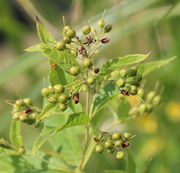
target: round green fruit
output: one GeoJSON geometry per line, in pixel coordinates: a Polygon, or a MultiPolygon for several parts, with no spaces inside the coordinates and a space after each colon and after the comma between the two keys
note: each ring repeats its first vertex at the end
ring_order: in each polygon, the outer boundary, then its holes
{"type": "Polygon", "coordinates": [[[121,69],[119,72],[122,78],[126,77],[127,75],[127,70],[125,69],[121,69]]]}
{"type": "Polygon", "coordinates": [[[109,140],[105,142],[105,146],[108,150],[109,149],[113,148],[114,144],[113,141],[109,140]]]}
{"type": "Polygon", "coordinates": [[[64,94],[61,94],[59,97],[59,99],[60,103],[64,103],[63,104],[67,102],[68,100],[68,95],[64,94]]]}
{"type": "Polygon", "coordinates": [[[70,44],[71,42],[71,38],[70,38],[66,36],[63,38],[64,43],[66,44],[70,44]]]}
{"type": "Polygon", "coordinates": [[[104,150],[104,148],[102,144],[98,144],[97,146],[96,144],[95,151],[98,153],[102,153],[104,150]]]}
{"type": "Polygon", "coordinates": [[[60,103],[59,108],[61,111],[65,111],[67,109],[67,105],[65,104],[61,104],[60,103]]]}
{"type": "Polygon", "coordinates": [[[87,58],[84,58],[84,60],[83,65],[88,68],[92,66],[92,64],[93,64],[91,59],[87,58]]]}
{"type": "Polygon", "coordinates": [[[123,133],[124,138],[127,140],[131,138],[132,136],[132,134],[130,133],[125,132],[127,133],[123,133]]]}
{"type": "Polygon", "coordinates": [[[105,21],[102,19],[98,21],[98,24],[99,28],[103,28],[105,25],[105,21]]]}
{"type": "Polygon", "coordinates": [[[120,132],[116,132],[112,134],[112,138],[113,140],[117,140],[121,138],[121,133],[120,132]]]}
{"type": "Polygon", "coordinates": [[[155,106],[159,105],[161,101],[161,97],[158,95],[154,97],[152,101],[153,105],[155,106]]]}
{"type": "Polygon", "coordinates": [[[125,85],[125,80],[124,80],[120,78],[120,79],[116,81],[116,86],[121,88],[122,87],[126,86],[125,85]]]}
{"type": "Polygon", "coordinates": [[[76,57],[77,57],[78,53],[77,51],[73,50],[71,50],[70,53],[76,57]]]}
{"type": "Polygon", "coordinates": [[[74,66],[70,68],[70,73],[75,76],[79,74],[80,72],[80,68],[76,66],[74,66]]]}
{"type": "Polygon", "coordinates": [[[155,97],[156,93],[155,91],[151,91],[147,94],[147,98],[146,98],[148,102],[151,102],[154,97],[155,97]]]}
{"type": "Polygon", "coordinates": [[[24,106],[25,103],[24,103],[23,99],[20,99],[16,101],[15,104],[19,107],[24,106]]]}
{"type": "Polygon", "coordinates": [[[138,88],[136,86],[132,85],[131,84],[130,91],[131,96],[132,95],[136,95],[138,91],[138,88]]]}
{"type": "Polygon", "coordinates": [[[122,143],[122,141],[120,140],[118,140],[114,142],[115,146],[117,147],[121,147],[122,143]]]}
{"type": "Polygon", "coordinates": [[[32,103],[32,99],[30,98],[27,98],[23,99],[23,100],[26,105],[31,105],[32,103]]]}
{"type": "Polygon", "coordinates": [[[89,25],[85,25],[82,30],[83,34],[86,35],[90,33],[91,31],[91,26],[89,25]]]}
{"type": "Polygon", "coordinates": [[[71,29],[68,29],[66,32],[66,36],[70,38],[71,38],[75,37],[76,33],[75,30],[71,29]]]}
{"type": "Polygon", "coordinates": [[[54,88],[56,93],[60,93],[60,94],[64,92],[64,87],[62,85],[58,84],[54,85],[54,88]]]}
{"type": "Polygon", "coordinates": [[[64,42],[62,41],[61,41],[56,44],[56,48],[61,51],[65,50],[66,46],[64,42]]]}
{"type": "Polygon", "coordinates": [[[96,77],[95,76],[91,76],[87,78],[87,83],[90,85],[94,84],[96,80],[96,77]]]}
{"type": "Polygon", "coordinates": [[[105,34],[106,33],[109,33],[112,29],[112,25],[106,25],[104,29],[105,34]]]}
{"type": "Polygon", "coordinates": [[[116,154],[116,158],[118,159],[122,159],[126,156],[125,155],[123,151],[118,151],[116,154]]]}
{"type": "Polygon", "coordinates": [[[49,89],[47,88],[43,88],[41,91],[41,95],[45,97],[49,95],[49,89]]]}
{"type": "Polygon", "coordinates": [[[139,97],[143,97],[144,93],[144,89],[142,88],[138,88],[138,90],[137,94],[139,97]]]}

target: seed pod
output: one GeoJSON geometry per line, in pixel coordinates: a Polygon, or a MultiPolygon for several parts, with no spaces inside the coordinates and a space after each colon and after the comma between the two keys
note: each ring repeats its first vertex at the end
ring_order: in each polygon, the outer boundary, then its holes
{"type": "Polygon", "coordinates": [[[27,98],[23,99],[23,102],[27,105],[31,105],[32,103],[32,99],[30,98],[27,98]]]}
{"type": "Polygon", "coordinates": [[[109,149],[113,148],[114,144],[113,141],[109,140],[105,142],[105,146],[108,150],[109,149]]]}
{"type": "Polygon", "coordinates": [[[75,37],[76,33],[75,30],[71,29],[70,29],[66,31],[66,37],[67,35],[70,39],[71,38],[75,37]]]}
{"type": "Polygon", "coordinates": [[[144,93],[144,89],[142,88],[138,88],[138,93],[136,94],[140,97],[143,97],[144,93]]]}
{"type": "Polygon", "coordinates": [[[104,150],[104,148],[102,144],[98,144],[97,146],[96,144],[95,151],[98,153],[102,153],[104,150]]]}
{"type": "Polygon", "coordinates": [[[18,112],[20,108],[19,109],[19,105],[18,107],[15,103],[13,106],[13,108],[12,112],[14,113],[18,112]]]}
{"type": "Polygon", "coordinates": [[[73,50],[71,50],[70,53],[76,57],[77,57],[78,53],[77,51],[73,50]]]}
{"type": "Polygon", "coordinates": [[[84,58],[83,60],[83,62],[84,60],[83,65],[88,68],[92,66],[93,65],[92,60],[88,58],[84,58]]]}
{"type": "Polygon", "coordinates": [[[63,31],[71,30],[72,29],[71,26],[65,26],[63,29],[63,31]]]}
{"type": "Polygon", "coordinates": [[[60,94],[64,92],[64,87],[62,85],[58,84],[54,85],[55,92],[60,94]]]}
{"type": "Polygon", "coordinates": [[[112,29],[112,25],[106,25],[104,29],[105,34],[106,33],[109,33],[112,29]]]}
{"type": "Polygon", "coordinates": [[[122,87],[126,86],[125,85],[125,80],[124,80],[120,78],[120,79],[116,81],[116,86],[121,88],[122,87]]]}
{"type": "Polygon", "coordinates": [[[94,84],[96,80],[96,77],[94,76],[89,76],[87,79],[87,83],[90,85],[94,84]]]}
{"type": "Polygon", "coordinates": [[[117,147],[121,147],[122,143],[122,141],[120,140],[118,140],[114,142],[114,145],[117,147]]]}
{"type": "Polygon", "coordinates": [[[94,71],[94,73],[97,73],[95,74],[99,73],[100,69],[99,68],[95,68],[94,71]]]}
{"type": "Polygon", "coordinates": [[[152,101],[153,105],[156,106],[160,104],[161,99],[162,98],[158,95],[154,97],[152,101]]]}
{"type": "Polygon", "coordinates": [[[143,103],[139,106],[138,111],[141,115],[142,114],[146,112],[147,108],[146,104],[143,103]]]}
{"type": "Polygon", "coordinates": [[[122,78],[126,77],[127,75],[127,70],[125,69],[121,69],[119,72],[122,78]]]}
{"type": "Polygon", "coordinates": [[[99,28],[103,28],[105,25],[105,21],[102,19],[98,21],[98,24],[99,28]]]}
{"type": "Polygon", "coordinates": [[[121,138],[121,133],[120,132],[116,132],[112,134],[112,138],[113,140],[117,140],[121,138]]]}
{"type": "Polygon", "coordinates": [[[107,151],[109,154],[113,154],[115,150],[114,148],[110,148],[112,149],[107,149],[107,151]]]}
{"type": "Polygon", "coordinates": [[[130,94],[132,95],[136,95],[138,91],[138,88],[136,86],[132,85],[130,88],[130,94]]]}
{"type": "Polygon", "coordinates": [[[57,99],[55,96],[50,96],[52,97],[49,97],[48,101],[53,104],[57,103],[58,100],[57,99]]]}
{"type": "Polygon", "coordinates": [[[79,74],[80,72],[80,68],[78,66],[74,66],[70,68],[70,73],[75,76],[79,74]]]}
{"type": "Polygon", "coordinates": [[[65,43],[62,41],[61,41],[57,43],[55,47],[60,51],[63,51],[66,47],[65,43]]]}
{"type": "Polygon", "coordinates": [[[151,104],[147,104],[146,107],[146,111],[149,113],[153,111],[153,106],[151,104]]]}
{"type": "Polygon", "coordinates": [[[127,133],[123,133],[124,138],[127,140],[131,138],[132,136],[132,134],[130,133],[125,132],[127,133]]]}
{"type": "Polygon", "coordinates": [[[36,113],[32,113],[30,116],[31,119],[36,119],[36,118],[38,114],[39,113],[34,112],[36,113]]]}
{"type": "Polygon", "coordinates": [[[64,43],[66,44],[70,44],[71,42],[71,38],[70,38],[66,36],[63,38],[64,43]]]}
{"type": "Polygon", "coordinates": [[[121,148],[125,148],[129,146],[129,142],[123,142],[121,146],[123,147],[121,148]]]}
{"type": "Polygon", "coordinates": [[[128,76],[135,76],[137,73],[137,69],[133,68],[129,69],[127,72],[128,76]]]}
{"type": "Polygon", "coordinates": [[[59,99],[60,103],[66,103],[67,102],[69,97],[67,96],[69,95],[63,94],[60,95],[58,101],[59,99]]]}
{"type": "Polygon", "coordinates": [[[156,93],[155,91],[150,91],[147,95],[146,99],[147,99],[148,102],[151,102],[154,97],[155,97],[156,93]]]}
{"type": "Polygon", "coordinates": [[[86,35],[90,33],[91,31],[91,26],[89,25],[85,25],[82,30],[83,34],[86,35]]]}
{"type": "Polygon", "coordinates": [[[131,77],[128,77],[125,81],[130,84],[134,85],[138,84],[138,81],[137,81],[135,76],[131,77]]]}
{"type": "Polygon", "coordinates": [[[41,91],[41,95],[45,97],[49,95],[49,89],[47,88],[43,88],[41,91]]]}
{"type": "Polygon", "coordinates": [[[25,121],[27,118],[28,117],[24,114],[21,114],[19,117],[19,118],[21,121],[25,121]]]}
{"type": "Polygon", "coordinates": [[[61,111],[65,111],[67,109],[67,105],[65,104],[61,104],[60,103],[59,108],[61,111]]]}
{"type": "Polygon", "coordinates": [[[14,114],[13,115],[13,119],[19,119],[19,116],[22,115],[18,112],[14,114]]]}
{"type": "Polygon", "coordinates": [[[118,151],[116,154],[116,158],[118,159],[122,159],[126,156],[125,155],[123,151],[118,151]]]}
{"type": "Polygon", "coordinates": [[[18,99],[20,100],[16,100],[15,104],[19,107],[24,106],[25,103],[24,102],[22,99],[18,99]]]}
{"type": "Polygon", "coordinates": [[[49,94],[54,94],[55,92],[55,91],[54,87],[50,86],[48,88],[49,94]]]}

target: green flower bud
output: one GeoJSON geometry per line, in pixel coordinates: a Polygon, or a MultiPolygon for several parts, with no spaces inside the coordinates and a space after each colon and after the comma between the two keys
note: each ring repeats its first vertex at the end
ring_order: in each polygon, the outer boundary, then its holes
{"type": "Polygon", "coordinates": [[[36,118],[38,115],[39,114],[35,112],[31,114],[30,115],[31,120],[32,119],[36,119],[36,118]]]}
{"type": "Polygon", "coordinates": [[[102,19],[98,21],[98,24],[99,28],[103,28],[105,25],[105,21],[102,19]]]}
{"type": "Polygon", "coordinates": [[[116,158],[118,159],[122,159],[126,156],[125,155],[123,151],[118,151],[116,154],[116,158]]]}
{"type": "Polygon", "coordinates": [[[138,109],[138,112],[141,114],[145,113],[147,109],[146,103],[145,105],[144,103],[140,105],[138,109]]]}
{"type": "Polygon", "coordinates": [[[138,84],[138,81],[137,81],[135,76],[131,77],[128,77],[125,81],[130,84],[134,85],[138,84]]]}
{"type": "Polygon", "coordinates": [[[122,69],[119,71],[122,78],[126,77],[127,75],[127,70],[126,69],[122,69]]]}
{"type": "Polygon", "coordinates": [[[86,35],[90,33],[91,31],[91,26],[89,25],[85,25],[82,30],[83,34],[86,35]]]}
{"type": "Polygon", "coordinates": [[[24,114],[21,114],[19,117],[19,118],[21,121],[25,121],[27,118],[28,117],[24,114]]]}
{"type": "Polygon", "coordinates": [[[118,140],[114,142],[114,145],[117,147],[121,147],[122,143],[122,141],[120,140],[118,140]]]}
{"type": "Polygon", "coordinates": [[[113,140],[117,140],[121,138],[121,133],[120,132],[116,132],[112,134],[112,138],[113,140]]]}
{"type": "Polygon", "coordinates": [[[97,146],[96,144],[95,151],[98,153],[102,153],[104,150],[104,148],[102,144],[98,144],[97,146]]]}
{"type": "Polygon", "coordinates": [[[91,59],[87,58],[84,58],[84,60],[83,65],[88,68],[92,66],[92,64],[93,64],[91,59]]]}
{"type": "Polygon", "coordinates": [[[25,154],[25,150],[24,146],[23,146],[19,148],[18,151],[19,154],[25,154]]]}
{"type": "Polygon", "coordinates": [[[71,38],[70,38],[66,36],[63,38],[64,43],[66,44],[70,44],[71,42],[71,38]]]}
{"type": "Polygon", "coordinates": [[[152,101],[153,105],[156,106],[160,104],[161,99],[162,98],[158,95],[154,97],[152,101]]]}
{"type": "Polygon", "coordinates": [[[107,149],[107,151],[109,154],[113,154],[115,150],[114,148],[110,148],[112,149],[107,149]]]}
{"type": "Polygon", "coordinates": [[[151,102],[154,97],[155,97],[156,93],[155,91],[150,91],[147,95],[146,99],[147,99],[148,102],[151,102]]]}
{"type": "Polygon", "coordinates": [[[87,83],[90,85],[94,84],[96,80],[96,77],[94,76],[89,76],[87,79],[87,83]]]}
{"type": "Polygon", "coordinates": [[[15,104],[19,107],[24,106],[25,103],[24,102],[22,99],[18,99],[20,100],[16,100],[15,104]]]}
{"type": "Polygon", "coordinates": [[[60,103],[64,103],[63,104],[67,102],[69,97],[67,97],[69,96],[65,94],[61,94],[59,97],[59,99],[60,103]]]}
{"type": "Polygon", "coordinates": [[[54,88],[56,93],[60,93],[60,94],[64,92],[64,87],[62,85],[58,84],[54,85],[54,88]]]}
{"type": "Polygon", "coordinates": [[[53,104],[57,103],[57,98],[54,96],[50,96],[52,97],[49,97],[48,101],[53,104]]]}
{"type": "Polygon", "coordinates": [[[41,95],[45,97],[49,95],[49,89],[47,88],[43,88],[41,91],[41,95]]]}
{"type": "Polygon", "coordinates": [[[147,104],[146,107],[146,111],[149,113],[153,111],[153,106],[151,104],[147,104]]]}
{"type": "Polygon", "coordinates": [[[114,144],[113,141],[109,140],[105,142],[105,146],[108,150],[109,149],[113,148],[114,144]]]}
{"type": "Polygon", "coordinates": [[[80,68],[78,66],[74,66],[70,68],[70,73],[75,76],[79,74],[80,72],[80,68]]]}
{"type": "Polygon", "coordinates": [[[62,41],[61,41],[57,43],[55,47],[59,50],[62,51],[66,48],[66,46],[64,42],[62,41]]]}
{"type": "Polygon", "coordinates": [[[32,99],[30,98],[27,98],[23,99],[23,100],[26,105],[31,105],[32,103],[32,99]]]}
{"type": "Polygon", "coordinates": [[[135,76],[137,73],[137,69],[133,68],[129,69],[127,72],[128,76],[135,76]]]}
{"type": "Polygon", "coordinates": [[[59,108],[61,111],[65,111],[67,109],[67,105],[65,104],[61,104],[60,103],[59,108]]]}
{"type": "Polygon", "coordinates": [[[19,118],[21,114],[18,112],[13,114],[13,119],[19,119],[19,118]]]}
{"type": "Polygon", "coordinates": [[[104,29],[105,34],[106,33],[109,33],[112,29],[112,25],[106,25],[104,29]]]}
{"type": "Polygon", "coordinates": [[[116,86],[121,88],[122,87],[126,86],[125,85],[125,80],[124,80],[120,78],[120,79],[116,81],[116,86]]]}
{"type": "Polygon", "coordinates": [[[70,29],[66,31],[66,36],[68,36],[70,38],[74,38],[76,34],[75,30],[71,29],[70,29]]]}
{"type": "Polygon", "coordinates": [[[73,50],[71,50],[70,53],[76,57],[77,57],[78,53],[77,51],[73,50]]]}
{"type": "Polygon", "coordinates": [[[132,136],[132,134],[130,133],[125,132],[127,133],[123,133],[124,138],[127,140],[131,138],[132,136]]]}
{"type": "Polygon", "coordinates": [[[144,89],[142,88],[138,88],[138,93],[136,94],[140,97],[143,97],[144,93],[144,89]]]}
{"type": "Polygon", "coordinates": [[[136,86],[132,85],[130,88],[130,94],[132,95],[136,95],[138,91],[138,88],[136,86]]]}
{"type": "Polygon", "coordinates": [[[54,94],[55,92],[55,91],[54,87],[50,86],[48,88],[49,94],[54,94]]]}

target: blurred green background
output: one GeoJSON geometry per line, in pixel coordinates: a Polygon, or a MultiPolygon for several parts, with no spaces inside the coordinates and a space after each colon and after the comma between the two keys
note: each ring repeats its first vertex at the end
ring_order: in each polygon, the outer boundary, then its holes
{"type": "MultiPolygon", "coordinates": [[[[180,151],[179,147],[180,141],[180,132],[179,128],[180,118],[180,79],[179,75],[180,61],[180,4],[178,0],[79,0],[0,0],[0,123],[0,135],[6,138],[8,137],[9,128],[11,116],[11,106],[7,105],[8,100],[13,100],[20,97],[32,97],[39,106],[41,99],[39,92],[48,73],[48,66],[47,59],[38,53],[30,54],[26,53],[22,50],[38,42],[34,19],[38,16],[58,40],[60,37],[60,31],[62,28],[62,15],[64,15],[68,24],[72,24],[78,29],[89,21],[93,24],[100,18],[105,8],[107,9],[105,20],[113,25],[113,30],[111,34],[111,40],[109,44],[103,48],[97,59],[97,63],[101,63],[107,59],[132,53],[147,53],[151,51],[150,60],[164,59],[168,57],[177,56],[176,60],[163,68],[149,75],[145,81],[147,90],[152,90],[158,81],[163,89],[162,96],[163,102],[159,108],[151,115],[139,118],[136,121],[128,122],[124,128],[133,133],[138,134],[130,147],[137,165],[137,173],[141,172],[147,163],[150,168],[150,173],[180,173],[180,151]]],[[[119,161],[111,159],[112,157],[101,156],[94,154],[86,168],[87,170],[96,169],[96,172],[101,173],[103,169],[118,169],[119,165],[119,161]]],[[[39,131],[26,127],[23,133],[28,147],[31,145],[35,135],[39,131]]]]}

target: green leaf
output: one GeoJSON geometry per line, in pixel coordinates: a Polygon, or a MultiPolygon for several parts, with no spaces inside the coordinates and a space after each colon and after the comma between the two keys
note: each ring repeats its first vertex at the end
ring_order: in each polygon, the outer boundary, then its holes
{"type": "Polygon", "coordinates": [[[145,55],[141,54],[131,54],[133,55],[128,55],[123,57],[115,58],[112,59],[108,61],[103,65],[99,74],[100,76],[104,76],[117,69],[122,68],[126,66],[138,63],[146,59],[149,55],[150,54],[145,55]]]}
{"type": "Polygon", "coordinates": [[[55,48],[48,48],[44,50],[44,54],[47,56],[54,62],[59,66],[59,68],[63,69],[65,72],[69,73],[69,69],[73,66],[79,66],[79,64],[76,60],[76,57],[71,54],[68,50],[62,51],[60,51],[55,48]]]}
{"type": "Polygon", "coordinates": [[[53,170],[33,170],[35,171],[31,170],[33,171],[29,171],[17,172],[20,173],[67,173],[65,171],[53,170]]]}
{"type": "Polygon", "coordinates": [[[8,155],[18,155],[20,154],[16,151],[11,149],[3,148],[5,147],[0,147],[0,153],[2,153],[2,152],[7,154],[8,155]]]}
{"type": "Polygon", "coordinates": [[[104,170],[104,173],[125,173],[125,171],[119,170],[104,170]]]}
{"type": "Polygon", "coordinates": [[[36,17],[36,24],[38,35],[42,43],[46,43],[55,42],[55,39],[54,38],[49,31],[45,28],[44,24],[40,21],[38,17],[36,17]]]}
{"type": "Polygon", "coordinates": [[[36,44],[30,47],[25,49],[26,52],[30,52],[41,51],[43,50],[43,45],[45,44],[40,43],[42,44],[36,44]]]}
{"type": "Polygon", "coordinates": [[[12,120],[11,124],[10,133],[10,139],[11,143],[17,148],[21,148],[19,147],[23,146],[23,142],[21,134],[21,122],[17,120],[12,120]]]}
{"type": "MultiPolygon", "coordinates": [[[[81,113],[77,113],[71,114],[66,122],[62,127],[62,125],[59,127],[50,126],[46,126],[44,127],[42,132],[41,133],[37,138],[34,143],[33,148],[33,153],[36,153],[42,145],[45,142],[51,137],[55,135],[58,132],[66,128],[72,127],[74,126],[78,126],[87,124],[89,120],[88,116],[83,112],[79,112],[81,113]]],[[[59,116],[61,116],[60,114],[59,116]]]]}
{"type": "Polygon", "coordinates": [[[126,153],[126,158],[127,156],[126,161],[126,173],[136,173],[136,165],[130,152],[127,150],[126,153]]]}
{"type": "Polygon", "coordinates": [[[155,61],[148,63],[139,65],[138,69],[138,73],[143,75],[144,76],[150,73],[151,72],[152,72],[157,69],[167,64],[176,58],[177,57],[173,57],[165,60],[161,60],[155,61]]]}
{"type": "Polygon", "coordinates": [[[119,93],[118,89],[116,88],[114,84],[110,83],[108,84],[101,90],[99,95],[96,96],[91,109],[92,115],[94,115],[106,105],[104,104],[107,104],[110,100],[111,102],[111,99],[119,93]]]}

